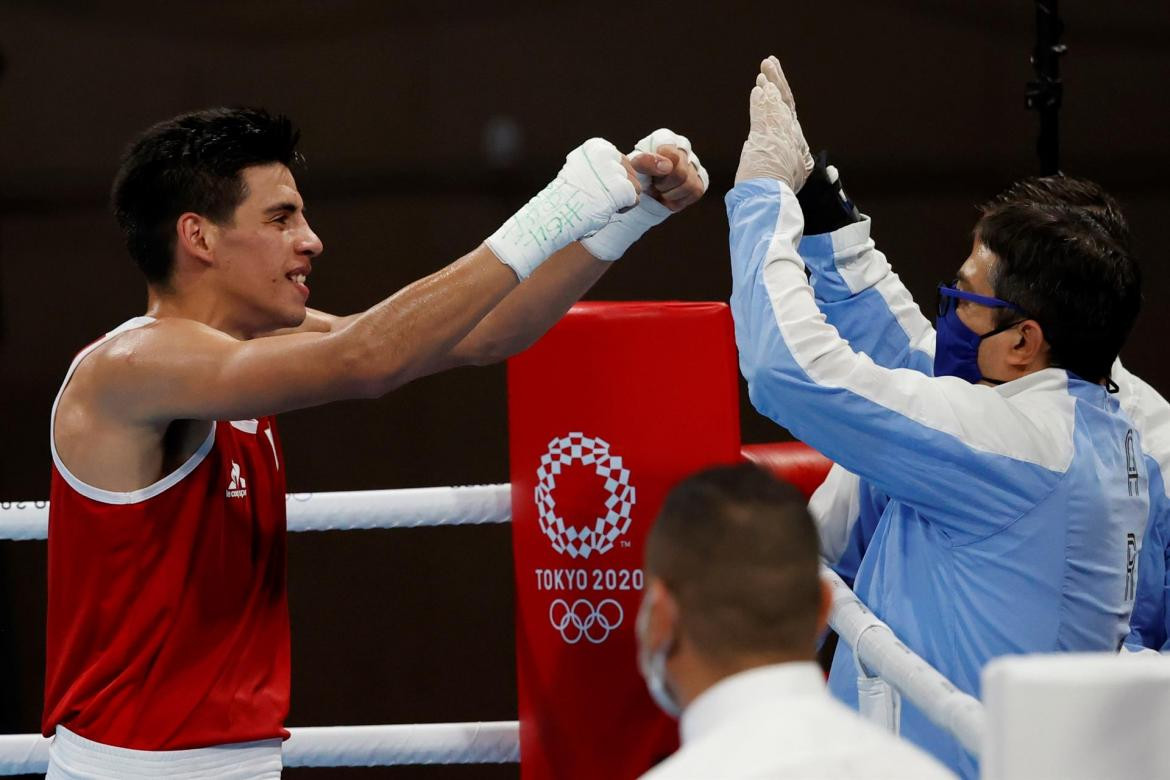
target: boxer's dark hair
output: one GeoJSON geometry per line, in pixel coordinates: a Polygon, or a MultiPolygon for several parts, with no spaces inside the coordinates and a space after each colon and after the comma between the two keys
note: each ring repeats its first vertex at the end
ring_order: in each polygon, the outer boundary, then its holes
{"type": "Polygon", "coordinates": [[[128,251],[151,283],[166,285],[173,267],[176,219],[184,212],[195,212],[219,224],[231,224],[235,210],[248,194],[240,171],[248,166],[278,163],[294,168],[302,160],[296,150],[300,132],[287,117],[254,108],[215,108],[177,116],[153,126],[132,142],[124,154],[114,180],[111,196],[112,210],[124,234],[128,251]]]}
{"type": "MultiPolygon", "coordinates": [[[[1106,378],[1137,317],[1141,301],[1141,272],[1131,250],[1129,228],[1116,201],[1093,182],[1061,176],[1022,180],[980,208],[982,215],[975,228],[975,237],[999,258],[989,277],[996,296],[1017,305],[1038,322],[1051,349],[1051,363],[1094,383],[1106,378]]],[[[1019,317],[1018,313],[1004,308],[997,313],[999,326],[1019,317]]]]}
{"type": "Polygon", "coordinates": [[[793,487],[779,481],[755,465],[743,464],[707,469],[679,483],[667,496],[646,543],[646,570],[648,575],[660,578],[679,603],[679,629],[706,658],[727,663],[746,657],[813,658],[820,610],[818,536],[802,495],[793,487]]]}

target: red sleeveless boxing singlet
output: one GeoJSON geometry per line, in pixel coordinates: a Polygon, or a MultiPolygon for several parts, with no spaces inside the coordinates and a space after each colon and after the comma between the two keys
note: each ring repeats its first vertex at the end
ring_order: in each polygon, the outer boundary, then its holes
{"type": "MultiPolygon", "coordinates": [[[[47,653],[43,734],[50,737],[58,723],[92,741],[137,750],[173,750],[288,736],[283,726],[289,703],[290,643],[286,593],[286,529],[284,464],[273,418],[213,423],[205,442],[179,469],[152,485],[126,494],[102,490],[83,483],[70,473],[58,456],[53,429],[57,406],[55,401],[50,426],[53,463],[49,513],[47,653]]],[[[115,335],[154,321],[142,316],[122,325],[76,356],[61,389],[90,352],[115,335]]]]}

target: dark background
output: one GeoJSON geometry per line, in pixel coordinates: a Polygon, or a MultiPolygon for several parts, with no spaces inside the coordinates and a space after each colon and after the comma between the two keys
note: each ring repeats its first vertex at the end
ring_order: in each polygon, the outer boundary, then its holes
{"type": "MultiPolygon", "coordinates": [[[[725,300],[730,291],[722,194],[730,187],[747,122],[746,100],[760,57],[776,52],[790,77],[811,146],[831,149],[852,195],[875,220],[875,235],[920,301],[967,256],[976,204],[1036,168],[1036,116],[1023,108],[1033,34],[1033,3],[1024,1],[845,0],[833,3],[495,3],[341,1],[52,3],[0,1],[0,380],[3,396],[0,500],[29,500],[47,496],[49,457],[45,430],[51,401],[70,358],[82,345],[144,308],[144,289],[104,204],[120,148],[146,125],[180,112],[220,104],[259,104],[299,121],[309,166],[298,181],[327,252],[314,273],[312,305],[341,314],[359,310],[471,249],[555,173],[564,154],[588,136],[603,135],[624,148],[664,124],[690,136],[712,176],[709,197],[645,237],[589,295],[591,299],[725,300]],[[488,149],[501,128],[519,141],[510,149],[488,149]]],[[[289,583],[294,635],[292,726],[510,719],[515,717],[511,558],[508,527],[293,535],[289,583]]],[[[1167,131],[1170,118],[1170,3],[1066,1],[1062,168],[1101,182],[1126,205],[1146,272],[1145,309],[1123,357],[1129,367],[1166,392],[1170,370],[1160,357],[1170,279],[1160,233],[1170,201],[1167,131]]],[[[376,402],[342,403],[281,418],[292,491],[324,491],[507,481],[504,370],[464,369],[420,381],[376,402]]],[[[45,545],[37,542],[0,542],[0,733],[38,729],[43,659],[45,545]]],[[[515,777],[515,767],[288,771],[288,777],[515,777]]],[[[745,407],[744,439],[763,442],[786,434],[745,407]]]]}

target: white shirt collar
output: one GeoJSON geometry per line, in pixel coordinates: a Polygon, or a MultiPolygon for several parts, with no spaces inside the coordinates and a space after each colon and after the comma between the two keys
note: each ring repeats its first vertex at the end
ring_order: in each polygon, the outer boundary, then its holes
{"type": "Polygon", "coordinates": [[[1011,397],[1025,392],[1036,391],[1052,391],[1067,392],[1069,381],[1069,375],[1064,369],[1051,367],[1031,373],[1019,378],[994,387],[993,389],[1004,397],[1011,397]]]}
{"type": "Polygon", "coordinates": [[[774,664],[755,668],[726,677],[699,695],[685,710],[680,721],[681,740],[684,745],[699,738],[725,723],[728,719],[742,714],[746,706],[761,701],[774,701],[785,698],[827,695],[823,673],[813,661],[774,664]]]}

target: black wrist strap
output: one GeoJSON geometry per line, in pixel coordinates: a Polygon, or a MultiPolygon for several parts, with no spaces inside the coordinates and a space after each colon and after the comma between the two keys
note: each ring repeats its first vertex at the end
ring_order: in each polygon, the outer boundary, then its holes
{"type": "Polygon", "coordinates": [[[853,203],[843,191],[840,181],[832,181],[827,170],[827,153],[823,151],[816,156],[814,168],[797,194],[805,220],[804,235],[815,235],[829,233],[861,220],[861,215],[853,203]]]}

